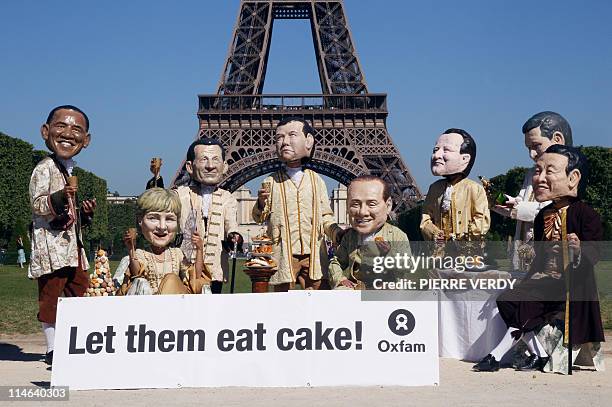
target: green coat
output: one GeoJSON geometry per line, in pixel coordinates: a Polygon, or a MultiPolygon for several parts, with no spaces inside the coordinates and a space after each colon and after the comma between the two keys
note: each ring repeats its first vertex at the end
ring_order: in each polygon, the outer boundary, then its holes
{"type": "MultiPolygon", "coordinates": [[[[354,282],[359,281],[363,281],[365,276],[359,273],[362,263],[365,259],[370,264],[373,257],[379,255],[375,242],[369,242],[364,245],[361,237],[354,229],[350,229],[343,237],[329,266],[329,278],[331,287],[336,288],[342,280],[348,279],[354,282]]],[[[398,228],[386,222],[381,229],[375,235],[375,237],[381,237],[392,246],[386,256],[394,256],[399,253],[403,256],[404,252],[411,256],[409,241],[407,235],[398,228]]],[[[388,280],[393,277],[378,274],[376,276],[388,280]]],[[[365,279],[366,281],[375,275],[373,274],[365,279]]]]}

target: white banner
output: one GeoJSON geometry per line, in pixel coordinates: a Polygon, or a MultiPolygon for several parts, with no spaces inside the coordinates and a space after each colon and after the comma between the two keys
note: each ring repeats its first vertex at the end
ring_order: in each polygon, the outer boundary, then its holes
{"type": "Polygon", "coordinates": [[[118,389],[241,386],[258,387],[285,387],[363,385],[392,385],[409,386],[432,385],[439,383],[437,324],[437,301],[362,301],[360,293],[352,291],[293,291],[288,293],[218,295],[199,295],[63,298],[59,301],[52,378],[52,386],[66,385],[73,389],[118,389]]]}

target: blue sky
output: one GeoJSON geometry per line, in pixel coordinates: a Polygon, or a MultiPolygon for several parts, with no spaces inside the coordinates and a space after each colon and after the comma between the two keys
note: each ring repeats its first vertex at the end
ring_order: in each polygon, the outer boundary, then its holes
{"type": "MultiPolygon", "coordinates": [[[[429,170],[429,159],[435,139],[445,128],[460,127],[469,131],[478,143],[478,156],[472,175],[494,176],[514,166],[530,165],[520,129],[522,124],[531,114],[544,110],[556,110],[570,120],[576,144],[610,146],[612,133],[607,124],[612,115],[612,2],[602,1],[453,1],[345,0],[345,9],[370,92],[388,93],[388,129],[423,193],[434,179],[429,170]]],[[[110,190],[126,194],[139,194],[150,175],[148,168],[150,156],[164,157],[163,176],[169,183],[197,131],[197,93],[214,93],[223,67],[239,5],[239,0],[125,1],[71,1],[53,2],[26,0],[0,3],[0,14],[3,18],[0,46],[0,131],[26,140],[39,149],[45,148],[38,130],[52,106],[72,103],[84,109],[91,119],[92,145],[77,157],[80,165],[107,179],[110,190]]],[[[265,88],[266,93],[320,93],[314,53],[308,22],[280,20],[275,23],[265,88]]]]}

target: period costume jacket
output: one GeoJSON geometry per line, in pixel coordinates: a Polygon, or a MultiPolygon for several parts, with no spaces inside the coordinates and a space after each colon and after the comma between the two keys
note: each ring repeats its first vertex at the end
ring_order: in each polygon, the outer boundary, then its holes
{"type": "Polygon", "coordinates": [[[408,238],[406,234],[398,228],[386,222],[381,229],[374,234],[371,241],[364,242],[363,236],[353,229],[349,229],[342,239],[329,266],[329,273],[330,287],[336,288],[345,277],[355,283],[359,281],[370,280],[374,277],[379,278],[384,278],[387,282],[393,277],[387,276],[370,274],[370,272],[361,269],[362,263],[369,260],[370,266],[372,261],[372,257],[380,255],[377,250],[375,244],[376,238],[381,239],[391,245],[390,251],[384,256],[394,256],[397,254],[411,256],[411,252],[408,238]]]}
{"type": "Polygon", "coordinates": [[[91,218],[79,212],[76,202],[66,199],[63,189],[67,183],[68,172],[62,163],[53,156],[42,159],[36,166],[32,174],[29,187],[29,194],[33,217],[33,228],[31,262],[28,273],[30,278],[36,278],[53,272],[64,267],[78,267],[79,263],[84,271],[89,267],[81,239],[80,230],[81,223],[86,224],[91,222],[91,218]]]}
{"type": "Polygon", "coordinates": [[[291,255],[310,255],[309,277],[313,280],[318,280],[322,278],[321,259],[320,254],[324,236],[335,242],[338,233],[341,229],[335,222],[330,205],[326,186],[322,178],[310,169],[306,169],[300,183],[296,186],[285,170],[280,170],[263,180],[271,185],[271,191],[263,213],[255,204],[252,213],[253,218],[256,222],[261,223],[267,220],[267,234],[272,240],[274,257],[278,265],[278,270],[272,277],[270,281],[271,285],[294,282],[296,277],[293,273],[291,265],[291,255]]]}
{"type": "Polygon", "coordinates": [[[228,256],[222,247],[222,242],[230,232],[238,232],[237,213],[237,200],[230,192],[220,188],[214,188],[206,215],[203,211],[203,199],[200,186],[193,184],[189,186],[181,186],[175,189],[181,202],[180,228],[183,234],[181,248],[186,257],[191,263],[195,262],[196,253],[191,243],[191,237],[192,231],[197,230],[204,241],[204,264],[211,272],[213,281],[223,281],[223,277],[227,274],[228,264],[228,256]]]}
{"type": "MultiPolygon", "coordinates": [[[[594,274],[594,266],[599,261],[600,251],[600,242],[603,238],[603,227],[598,213],[587,204],[579,200],[575,200],[567,207],[562,226],[562,241],[568,234],[575,233],[581,241],[581,252],[579,264],[576,268],[570,265],[564,265],[566,273],[572,273],[572,297],[578,300],[572,302],[572,326],[571,331],[573,344],[580,344],[590,342],[604,342],[604,338],[597,287],[594,274]],[[583,301],[589,298],[593,301],[583,301]]],[[[534,222],[534,233],[537,240],[545,240],[544,227],[544,214],[547,209],[552,208],[552,203],[540,211],[534,222]]],[[[536,256],[530,274],[538,272],[544,268],[542,261],[545,257],[536,249],[536,256]]]]}
{"type": "Polygon", "coordinates": [[[483,236],[488,232],[490,225],[490,214],[485,190],[481,184],[464,177],[452,186],[452,191],[449,211],[443,211],[443,199],[449,183],[445,178],[431,184],[424,203],[420,227],[424,240],[433,240],[440,230],[444,231],[447,239],[468,240],[468,235],[475,236],[483,236]]]}
{"type": "Polygon", "coordinates": [[[603,228],[598,214],[588,205],[578,200],[573,200],[566,208],[555,209],[552,204],[542,209],[535,218],[534,233],[536,241],[551,241],[545,229],[545,218],[550,219],[551,212],[558,212],[558,239],[561,249],[557,256],[560,260],[556,261],[557,270],[549,270],[550,248],[545,245],[539,245],[535,247],[536,256],[525,279],[515,286],[514,292],[503,293],[498,299],[498,307],[501,315],[508,326],[523,327],[525,331],[533,330],[543,323],[548,322],[556,313],[567,310],[566,294],[567,280],[571,274],[571,315],[571,337],[573,345],[591,342],[603,342],[604,338],[597,288],[594,275],[594,267],[599,259],[599,243],[603,237],[603,228]],[[568,246],[562,242],[567,242],[567,234],[575,233],[581,241],[581,252],[578,262],[571,262],[568,246]],[[554,286],[556,280],[562,295],[551,298],[551,293],[555,293],[554,286]],[[538,294],[543,300],[537,302],[538,294]]]}

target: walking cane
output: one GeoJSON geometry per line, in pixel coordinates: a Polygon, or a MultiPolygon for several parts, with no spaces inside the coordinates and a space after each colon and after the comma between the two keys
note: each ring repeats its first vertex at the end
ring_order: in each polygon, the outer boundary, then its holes
{"type": "MultiPolygon", "coordinates": [[[[571,329],[571,316],[572,304],[570,299],[568,306],[569,321],[568,322],[568,337],[569,335],[568,342],[568,375],[572,375],[572,368],[573,364],[572,357],[572,350],[571,329]]],[[[568,293],[568,298],[571,298],[571,290],[569,290],[568,293]]]]}
{"type": "Polygon", "coordinates": [[[232,294],[234,293],[235,281],[236,262],[237,244],[236,242],[233,242],[232,266],[231,278],[230,283],[230,293],[232,294]]]}
{"type": "Polygon", "coordinates": [[[570,270],[567,274],[568,279],[567,298],[568,304],[567,308],[568,318],[568,338],[567,342],[568,346],[568,375],[572,375],[572,368],[573,364],[572,357],[572,343],[571,336],[572,314],[571,290],[572,282],[572,274],[571,269],[573,265],[574,261],[574,254],[570,247],[569,256],[571,261],[570,270]]]}
{"type": "Polygon", "coordinates": [[[571,297],[571,279],[572,275],[571,270],[573,266],[574,262],[574,256],[573,249],[570,247],[568,251],[570,263],[567,274],[567,287],[566,310],[566,328],[568,339],[567,337],[568,355],[568,375],[572,375],[572,368],[573,364],[572,357],[572,345],[571,334],[572,316],[571,312],[572,308],[571,297]]]}

